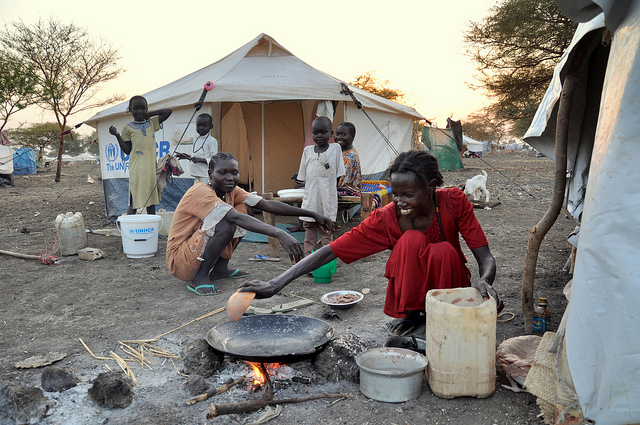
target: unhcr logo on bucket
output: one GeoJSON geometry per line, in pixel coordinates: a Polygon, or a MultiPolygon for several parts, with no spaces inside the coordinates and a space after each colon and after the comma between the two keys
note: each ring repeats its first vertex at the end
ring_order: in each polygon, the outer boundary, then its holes
{"type": "Polygon", "coordinates": [[[147,235],[151,234],[152,236],[155,232],[155,227],[150,227],[146,228],[137,228],[129,229],[129,233],[132,235],[147,235]]]}

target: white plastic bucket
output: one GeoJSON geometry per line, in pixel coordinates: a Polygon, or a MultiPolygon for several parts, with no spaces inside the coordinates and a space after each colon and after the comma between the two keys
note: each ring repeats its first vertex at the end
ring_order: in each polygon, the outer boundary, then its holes
{"type": "Polygon", "coordinates": [[[162,217],[158,215],[142,214],[136,214],[134,215],[125,215],[118,217],[116,225],[121,234],[122,238],[123,252],[130,258],[146,258],[154,256],[157,250],[158,244],[158,235],[163,223],[162,217]]]}
{"type": "Polygon", "coordinates": [[[429,360],[427,371],[429,385],[435,395],[445,398],[451,398],[461,396],[469,396],[481,398],[487,397],[495,391],[496,318],[497,318],[495,299],[483,300],[479,291],[471,286],[466,288],[436,289],[428,291],[426,298],[426,356],[429,360]]]}

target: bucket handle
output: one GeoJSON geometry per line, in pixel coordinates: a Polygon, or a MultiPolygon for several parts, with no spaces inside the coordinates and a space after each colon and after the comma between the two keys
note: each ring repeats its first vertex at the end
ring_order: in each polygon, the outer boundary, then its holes
{"type": "Polygon", "coordinates": [[[161,220],[160,226],[158,228],[157,232],[155,232],[147,238],[145,239],[135,239],[130,237],[123,232],[120,227],[120,222],[116,220],[116,227],[117,229],[120,233],[122,237],[126,237],[126,238],[135,242],[143,242],[156,236],[160,231],[163,225],[163,217],[159,216],[161,220]]]}

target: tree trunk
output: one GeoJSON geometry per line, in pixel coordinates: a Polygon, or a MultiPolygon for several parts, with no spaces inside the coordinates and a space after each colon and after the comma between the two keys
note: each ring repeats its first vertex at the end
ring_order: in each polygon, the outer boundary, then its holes
{"type": "MultiPolygon", "coordinates": [[[[58,154],[58,158],[57,167],[56,171],[55,182],[60,182],[61,178],[62,157],[64,146],[64,135],[61,134],[59,137],[60,138],[60,142],[58,154]]],[[[65,130],[61,130],[61,132],[63,131],[65,130]]]]}
{"type": "Polygon", "coordinates": [[[554,187],[551,204],[543,217],[535,227],[531,228],[524,263],[521,297],[521,302],[523,313],[526,334],[532,333],[533,303],[534,281],[539,250],[542,241],[557,218],[562,208],[566,184],[567,162],[567,152],[570,112],[574,93],[578,82],[578,72],[594,37],[598,34],[594,32],[584,37],[578,49],[574,53],[574,59],[569,70],[565,76],[557,116],[555,155],[554,187]]]}

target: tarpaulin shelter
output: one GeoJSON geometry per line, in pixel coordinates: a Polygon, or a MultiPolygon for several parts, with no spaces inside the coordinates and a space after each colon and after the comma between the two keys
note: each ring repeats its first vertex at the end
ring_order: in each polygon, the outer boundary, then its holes
{"type": "MultiPolygon", "coordinates": [[[[178,152],[192,153],[195,130],[194,122],[185,130],[206,82],[211,81],[213,86],[206,96],[203,107],[197,114],[205,112],[214,116],[214,128],[212,133],[218,141],[220,151],[231,152],[238,158],[242,175],[240,181],[259,193],[293,187],[292,176],[298,171],[301,154],[305,143],[311,143],[310,124],[316,114],[333,115],[334,129],[341,121],[351,121],[358,131],[353,145],[359,152],[363,175],[369,175],[385,171],[399,152],[411,149],[415,121],[425,119],[412,108],[385,99],[352,86],[347,85],[367,113],[390,142],[390,147],[349,95],[342,93],[343,82],[303,62],[268,35],[261,35],[220,60],[171,83],[143,95],[148,101],[149,109],[172,108],[173,113],[156,136],[158,143],[158,158],[173,151],[179,140],[178,152]]],[[[128,162],[120,150],[115,138],[107,132],[110,125],[120,128],[132,119],[126,111],[127,101],[98,113],[85,123],[97,129],[100,146],[100,158],[108,216],[114,217],[126,210],[128,162]]],[[[182,161],[186,173],[164,189],[160,208],[172,210],[191,183],[189,163],[182,161]]]]}
{"type": "Polygon", "coordinates": [[[453,131],[449,128],[444,129],[433,127],[423,126],[422,131],[422,142],[437,159],[441,170],[460,170],[463,166],[458,148],[457,142],[454,137],[453,131]]]}
{"type": "Polygon", "coordinates": [[[19,175],[28,175],[37,173],[36,160],[36,156],[35,151],[31,148],[16,148],[13,157],[13,169],[14,174],[19,175]]]}
{"type": "Polygon", "coordinates": [[[524,139],[546,156],[554,159],[555,133],[558,126],[557,113],[562,91],[562,82],[577,57],[584,57],[578,70],[576,88],[572,97],[568,125],[568,209],[572,216],[581,223],[570,300],[565,314],[566,324],[565,344],[570,373],[584,417],[591,423],[613,425],[640,423],[640,276],[640,263],[637,259],[638,241],[640,237],[640,167],[640,152],[637,148],[640,131],[640,7],[640,0],[557,0],[560,9],[572,19],[580,22],[571,44],[556,67],[552,81],[524,139]]]}

